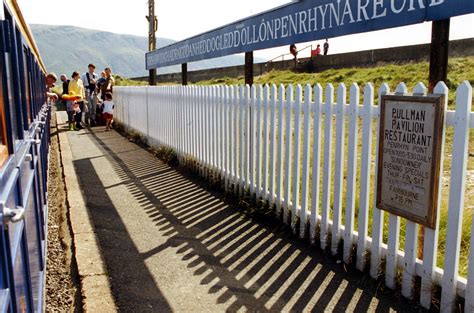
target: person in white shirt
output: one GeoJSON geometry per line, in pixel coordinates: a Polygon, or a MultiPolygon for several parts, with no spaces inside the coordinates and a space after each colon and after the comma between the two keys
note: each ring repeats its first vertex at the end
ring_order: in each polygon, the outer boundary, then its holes
{"type": "Polygon", "coordinates": [[[103,103],[103,114],[104,118],[106,121],[106,131],[110,130],[113,118],[113,114],[114,104],[112,97],[112,93],[108,92],[105,95],[105,99],[103,103]]]}
{"type": "Polygon", "coordinates": [[[86,125],[90,125],[94,126],[96,122],[96,116],[97,100],[96,83],[99,77],[95,72],[95,64],[88,64],[88,72],[84,73],[81,78],[83,82],[86,94],[87,106],[88,111],[85,115],[85,121],[86,125]]]}

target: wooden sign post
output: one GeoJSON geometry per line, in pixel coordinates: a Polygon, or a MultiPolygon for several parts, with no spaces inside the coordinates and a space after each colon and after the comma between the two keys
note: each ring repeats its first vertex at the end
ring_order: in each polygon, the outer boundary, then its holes
{"type": "Polygon", "coordinates": [[[245,84],[250,86],[253,85],[254,76],[253,69],[254,60],[253,55],[253,51],[249,52],[246,52],[245,55],[245,84]]]}
{"type": "Polygon", "coordinates": [[[441,148],[444,117],[443,96],[400,96],[388,95],[382,97],[380,123],[380,136],[377,189],[377,207],[384,210],[430,228],[434,228],[436,220],[436,210],[440,172],[441,148]]]}

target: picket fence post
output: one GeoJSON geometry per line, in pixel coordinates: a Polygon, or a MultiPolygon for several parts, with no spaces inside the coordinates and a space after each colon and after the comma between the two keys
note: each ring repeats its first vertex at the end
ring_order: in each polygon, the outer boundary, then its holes
{"type": "Polygon", "coordinates": [[[470,125],[470,110],[472,103],[472,88],[468,82],[465,81],[457,88],[456,99],[455,127],[454,129],[452,163],[450,189],[449,197],[448,214],[447,243],[446,247],[444,272],[442,284],[441,312],[453,312],[457,293],[457,288],[460,248],[466,181],[466,175],[468,155],[468,149],[470,125]]]}

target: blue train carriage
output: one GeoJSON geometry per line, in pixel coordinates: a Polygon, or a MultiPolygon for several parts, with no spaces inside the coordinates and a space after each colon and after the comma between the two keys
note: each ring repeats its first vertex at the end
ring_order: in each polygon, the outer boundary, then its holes
{"type": "Polygon", "coordinates": [[[0,312],[44,312],[45,266],[47,231],[47,183],[50,135],[49,130],[50,110],[45,93],[45,78],[46,70],[28,25],[23,18],[16,0],[3,0],[0,13],[0,194],[0,312]]]}

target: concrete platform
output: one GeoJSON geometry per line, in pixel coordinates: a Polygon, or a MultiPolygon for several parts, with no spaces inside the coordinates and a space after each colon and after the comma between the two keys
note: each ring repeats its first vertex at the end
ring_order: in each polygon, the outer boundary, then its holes
{"type": "MultiPolygon", "coordinates": [[[[60,140],[67,180],[77,180],[67,184],[71,207],[78,264],[82,280],[83,293],[90,311],[157,312],[289,311],[384,312],[394,311],[413,312],[424,311],[417,306],[387,290],[364,274],[346,267],[340,262],[327,256],[321,251],[293,238],[291,234],[265,221],[251,219],[217,193],[205,189],[195,181],[187,178],[158,160],[146,151],[114,131],[106,132],[102,126],[88,130],[61,132],[60,140]],[[71,156],[63,156],[69,150],[71,156]]],[[[61,120],[65,121],[65,112],[60,112],[61,120]]],[[[58,125],[61,131],[66,125],[58,125]]]]}

